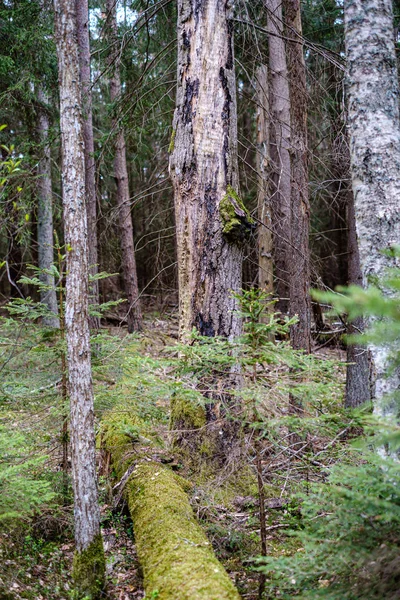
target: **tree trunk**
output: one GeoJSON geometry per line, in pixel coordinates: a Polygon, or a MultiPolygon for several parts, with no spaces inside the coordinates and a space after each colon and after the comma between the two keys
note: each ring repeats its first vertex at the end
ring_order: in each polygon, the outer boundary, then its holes
{"type": "MultiPolygon", "coordinates": [[[[115,143],[114,171],[117,188],[117,204],[118,208],[122,255],[122,266],[125,290],[128,302],[127,318],[128,332],[140,331],[142,327],[142,318],[139,297],[137,274],[133,236],[133,230],[130,203],[129,184],[126,157],[125,137],[114,106],[113,130],[117,131],[115,143]]],[[[107,11],[109,22],[109,41],[111,49],[109,63],[111,68],[110,83],[110,99],[113,104],[121,97],[121,86],[119,68],[119,52],[117,35],[116,4],[115,0],[107,0],[107,11]]]]}
{"type": "MultiPolygon", "coordinates": [[[[91,275],[96,275],[98,271],[97,219],[97,202],[96,193],[94,147],[92,108],[90,53],[89,26],[88,0],[76,0],[77,40],[78,38],[80,76],[83,105],[83,130],[85,161],[85,180],[88,235],[88,248],[89,270],[91,275]]],[[[92,281],[89,285],[89,303],[99,305],[99,288],[98,281],[92,281]]],[[[100,328],[100,318],[91,316],[89,319],[91,328],[100,328]]]]}
{"type": "Polygon", "coordinates": [[[310,211],[308,192],[307,103],[306,74],[303,51],[300,0],[284,0],[285,20],[289,39],[296,40],[287,42],[287,51],[290,97],[291,151],[291,240],[289,270],[290,274],[290,316],[297,315],[299,320],[291,329],[290,333],[291,343],[294,349],[300,349],[309,354],[311,347],[311,321],[310,272],[309,233],[310,211]]]}
{"type": "Polygon", "coordinates": [[[74,578],[78,594],[92,598],[99,598],[104,581],[104,556],[100,529],[96,469],[93,398],[88,310],[88,279],[87,228],[85,198],[85,166],[82,124],[81,96],[79,84],[79,65],[74,0],[55,0],[55,31],[58,60],[60,95],[60,116],[65,244],[67,249],[66,305],[65,318],[68,359],[68,378],[70,402],[70,424],[76,552],[74,562],[74,578]]]}
{"type": "MultiPolygon", "coordinates": [[[[348,344],[347,349],[347,358],[345,407],[355,407],[363,403],[371,398],[370,385],[370,367],[367,347],[353,344],[348,344]]],[[[356,226],[354,210],[354,200],[352,191],[348,189],[347,223],[348,233],[348,279],[349,283],[362,286],[363,282],[357,241],[356,226]]],[[[349,324],[347,334],[361,334],[364,330],[364,319],[360,317],[349,324]]]]}
{"type": "MultiPolygon", "coordinates": [[[[356,224],[363,285],[383,277],[387,268],[395,265],[399,261],[379,251],[400,243],[400,213],[399,208],[400,186],[400,130],[398,100],[399,92],[393,36],[392,5],[391,0],[345,0],[345,37],[348,68],[349,125],[352,185],[354,196],[356,224]]],[[[374,365],[376,409],[378,413],[384,412],[381,399],[385,393],[392,392],[399,387],[399,373],[395,372],[387,378],[388,351],[382,346],[370,346],[371,354],[374,365]]]]}
{"type": "Polygon", "coordinates": [[[276,294],[278,298],[277,308],[283,313],[287,313],[289,305],[290,252],[290,228],[291,224],[290,213],[291,186],[290,145],[290,106],[289,87],[286,58],[285,43],[283,37],[282,6],[281,0],[265,0],[267,11],[267,27],[270,34],[268,39],[269,47],[270,91],[271,124],[270,139],[272,171],[271,178],[271,196],[276,294]]]}
{"type": "Polygon", "coordinates": [[[268,69],[266,65],[261,65],[257,68],[256,79],[257,127],[257,159],[256,163],[257,169],[258,193],[258,258],[259,274],[258,281],[259,287],[268,293],[273,293],[273,260],[272,256],[273,250],[272,237],[271,210],[269,192],[269,169],[270,165],[269,130],[270,126],[269,113],[268,69]]]}
{"type": "MultiPolygon", "coordinates": [[[[37,234],[38,240],[38,264],[40,270],[49,271],[54,263],[53,234],[52,191],[51,164],[51,156],[48,136],[49,134],[49,120],[47,112],[47,105],[48,99],[42,87],[38,88],[38,98],[43,106],[40,110],[38,120],[38,131],[42,148],[42,155],[38,165],[38,185],[37,189],[38,195],[37,234]]],[[[40,291],[40,300],[54,315],[43,318],[43,325],[58,328],[59,324],[57,298],[54,275],[41,271],[39,275],[40,281],[51,289],[40,291]]]]}
{"type": "Polygon", "coordinates": [[[236,95],[233,50],[233,30],[231,10],[226,3],[215,0],[178,0],[178,73],[177,106],[175,111],[171,143],[170,172],[174,186],[179,288],[180,336],[185,340],[195,326],[201,335],[233,338],[241,332],[241,322],[237,313],[238,303],[231,293],[240,291],[242,270],[242,242],[251,226],[245,209],[238,196],[236,95]]]}

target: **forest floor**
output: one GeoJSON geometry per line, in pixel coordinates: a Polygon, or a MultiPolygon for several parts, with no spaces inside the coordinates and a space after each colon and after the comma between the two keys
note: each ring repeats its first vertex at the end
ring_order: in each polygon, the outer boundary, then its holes
{"type": "MultiPolygon", "coordinates": [[[[11,463],[20,479],[27,478],[25,494],[35,496],[19,517],[0,521],[0,598],[18,600],[69,600],[72,594],[70,577],[73,553],[71,490],[62,498],[60,463],[61,457],[60,434],[63,409],[60,399],[60,341],[54,338],[38,338],[37,332],[8,323],[1,329],[0,336],[5,357],[0,392],[0,433],[15,447],[19,447],[17,461],[6,455],[0,466],[0,483],[9,495],[9,507],[0,505],[4,513],[18,513],[22,506],[18,501],[18,492],[13,500],[14,474],[6,470],[11,463]],[[32,472],[37,479],[49,481],[57,496],[42,504],[40,493],[31,482],[32,472]],[[18,465],[42,455],[38,464],[33,463],[27,471],[18,472],[18,465]]],[[[169,397],[160,380],[169,381],[169,369],[157,362],[164,347],[176,343],[177,323],[175,316],[153,315],[148,317],[143,335],[130,337],[119,327],[105,328],[98,342],[94,341],[93,368],[97,415],[100,421],[102,413],[128,397],[142,407],[162,442],[168,449],[170,442],[168,431],[169,397]],[[127,356],[129,360],[127,369],[121,367],[127,356]]],[[[247,600],[257,600],[258,576],[254,569],[254,558],[260,554],[258,502],[254,484],[246,494],[243,486],[227,498],[223,472],[213,480],[196,480],[191,497],[193,509],[205,529],[217,555],[236,584],[242,597],[247,600]]],[[[106,473],[100,476],[102,527],[107,564],[107,597],[113,600],[132,600],[144,597],[140,568],[136,556],[132,524],[125,505],[113,508],[112,489],[113,483],[106,473]]],[[[298,486],[298,480],[310,477],[301,471],[301,463],[291,465],[284,477],[280,469],[281,485],[275,480],[267,483],[267,535],[268,553],[275,555],[293,554],[301,549],[295,539],[286,535],[284,531],[298,519],[298,504],[291,504],[291,495],[298,486]]],[[[342,350],[325,346],[318,353],[329,360],[343,358],[342,350]]],[[[338,364],[337,373],[339,387],[343,387],[344,367],[338,364]]],[[[313,443],[323,448],[330,444],[330,440],[325,438],[313,443]]],[[[99,450],[99,464],[101,468],[101,454],[99,450]]]]}

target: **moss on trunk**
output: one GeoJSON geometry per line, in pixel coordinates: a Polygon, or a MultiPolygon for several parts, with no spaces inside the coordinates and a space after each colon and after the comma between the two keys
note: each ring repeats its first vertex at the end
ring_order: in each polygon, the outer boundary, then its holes
{"type": "MultiPolygon", "coordinates": [[[[161,600],[239,600],[239,594],[223,567],[217,559],[208,540],[195,518],[185,491],[185,481],[160,463],[147,460],[142,447],[135,448],[135,442],[126,432],[126,416],[120,424],[118,413],[111,412],[103,418],[104,426],[103,439],[106,445],[106,450],[111,453],[113,466],[119,478],[130,468],[135,467],[125,486],[125,492],[133,522],[138,555],[143,571],[146,594],[149,598],[156,597],[161,600]]],[[[134,420],[133,425],[137,426],[138,421],[134,420]]]]}
{"type": "Polygon", "coordinates": [[[72,573],[74,584],[74,598],[77,600],[96,600],[101,597],[104,597],[103,591],[105,582],[105,561],[102,537],[98,535],[86,549],[80,552],[76,551],[74,555],[72,573]]]}

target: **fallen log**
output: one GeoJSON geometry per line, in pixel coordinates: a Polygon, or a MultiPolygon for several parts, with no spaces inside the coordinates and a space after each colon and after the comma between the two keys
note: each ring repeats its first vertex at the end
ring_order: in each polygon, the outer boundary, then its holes
{"type": "Polygon", "coordinates": [[[128,427],[140,429],[140,421],[133,415],[130,425],[125,415],[122,423],[118,413],[111,412],[103,417],[103,427],[102,438],[105,448],[111,455],[111,463],[119,481],[123,478],[124,494],[128,504],[133,523],[137,553],[143,572],[146,597],[161,600],[239,600],[240,596],[224,568],[215,555],[211,545],[201,527],[196,520],[185,490],[188,486],[187,482],[166,466],[147,457],[155,447],[142,448],[139,435],[136,443],[132,436],[126,433],[128,427]]]}

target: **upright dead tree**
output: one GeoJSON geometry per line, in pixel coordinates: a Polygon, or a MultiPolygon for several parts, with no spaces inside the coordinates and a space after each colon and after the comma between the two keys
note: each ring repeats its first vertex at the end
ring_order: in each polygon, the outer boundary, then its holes
{"type": "Polygon", "coordinates": [[[269,114],[268,69],[267,65],[261,65],[257,68],[256,75],[256,96],[257,112],[256,116],[257,138],[257,159],[256,163],[257,173],[258,197],[258,255],[259,277],[258,279],[259,287],[269,293],[273,292],[273,249],[270,199],[269,195],[270,141],[269,131],[270,127],[269,114]]]}
{"type": "Polygon", "coordinates": [[[104,581],[105,562],[101,535],[96,474],[93,397],[88,310],[88,273],[87,228],[85,198],[85,167],[81,94],[79,82],[79,65],[76,27],[75,0],[54,0],[55,30],[59,76],[63,203],[65,243],[67,250],[67,268],[65,320],[68,360],[68,383],[70,402],[70,426],[76,551],[74,561],[74,580],[79,597],[88,597],[92,599],[99,597],[104,581]]]}
{"type": "Polygon", "coordinates": [[[278,299],[277,308],[283,312],[287,313],[289,305],[289,288],[291,248],[290,243],[291,236],[290,232],[291,220],[290,213],[291,191],[290,140],[290,102],[285,43],[284,39],[282,15],[282,0],[265,0],[265,5],[267,9],[267,20],[269,53],[270,87],[269,94],[271,118],[270,140],[271,164],[271,198],[274,256],[275,276],[275,288],[278,299]]]}
{"type": "Polygon", "coordinates": [[[310,211],[308,193],[307,105],[306,74],[302,40],[302,29],[300,7],[300,0],[284,0],[285,19],[287,35],[287,56],[290,96],[291,154],[291,165],[290,228],[291,238],[289,267],[290,279],[289,287],[290,297],[290,316],[298,315],[298,322],[291,327],[290,336],[293,348],[303,350],[309,354],[311,345],[311,314],[309,233],[310,211]]]}
{"type": "MultiPolygon", "coordinates": [[[[345,0],[345,38],[348,67],[348,121],[350,137],[351,174],[355,208],[355,217],[363,283],[367,284],[376,277],[383,278],[387,267],[394,266],[398,261],[387,254],[382,254],[381,250],[400,243],[400,126],[398,100],[399,87],[393,36],[392,0],[345,0]]],[[[379,413],[383,410],[380,400],[385,393],[393,391],[399,387],[400,378],[397,372],[387,377],[387,349],[382,345],[369,348],[374,363],[376,408],[379,413]]]]}
{"type": "MultiPolygon", "coordinates": [[[[85,163],[85,181],[87,221],[88,231],[89,267],[91,275],[96,275],[98,271],[97,215],[97,206],[95,172],[94,145],[92,109],[91,74],[88,0],[76,0],[76,8],[77,30],[79,53],[80,76],[83,105],[83,128],[85,163]]],[[[89,303],[94,304],[99,304],[99,288],[97,280],[92,280],[89,286],[89,303]]],[[[90,316],[90,326],[97,329],[100,324],[99,317],[90,316]]]]}
{"type": "MultiPolygon", "coordinates": [[[[122,259],[122,266],[125,290],[128,302],[127,314],[126,318],[129,332],[139,331],[142,327],[142,318],[139,297],[131,211],[128,174],[127,167],[125,138],[121,123],[119,122],[118,113],[114,107],[112,123],[113,129],[116,133],[115,144],[114,172],[117,188],[116,193],[121,241],[122,259]]],[[[120,65],[120,50],[118,44],[116,12],[116,0],[107,0],[108,39],[110,46],[109,62],[110,72],[110,98],[112,103],[116,103],[121,96],[120,65]]]]}
{"type": "Polygon", "coordinates": [[[38,99],[41,104],[38,117],[38,130],[41,146],[41,157],[38,164],[38,180],[37,184],[38,200],[37,230],[38,248],[38,265],[41,270],[39,276],[41,282],[48,288],[41,290],[40,295],[41,302],[45,304],[54,315],[43,318],[43,325],[59,328],[57,296],[55,285],[55,277],[49,272],[54,262],[53,233],[52,179],[51,172],[51,157],[49,141],[49,131],[48,98],[42,86],[38,88],[38,99]]]}
{"type": "Polygon", "coordinates": [[[179,284],[180,336],[185,339],[195,326],[201,335],[232,338],[240,333],[240,319],[236,313],[237,303],[231,292],[238,292],[241,287],[242,257],[241,242],[251,226],[238,194],[236,100],[231,13],[228,3],[217,0],[178,0],[178,77],[177,100],[170,149],[170,172],[174,188],[179,284]]]}

